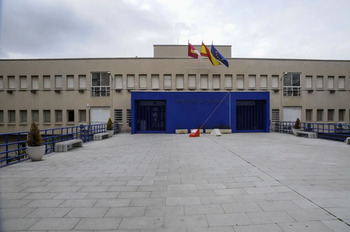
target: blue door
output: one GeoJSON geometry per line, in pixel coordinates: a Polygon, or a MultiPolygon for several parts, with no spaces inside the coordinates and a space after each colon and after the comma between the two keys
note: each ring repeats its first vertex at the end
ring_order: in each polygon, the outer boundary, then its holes
{"type": "Polygon", "coordinates": [[[265,111],[266,101],[262,100],[237,100],[236,105],[236,126],[237,132],[262,132],[266,131],[266,121],[265,117],[266,117],[265,111]]]}
{"type": "Polygon", "coordinates": [[[136,132],[153,132],[151,133],[160,132],[165,132],[166,130],[166,101],[160,100],[139,100],[141,101],[136,101],[136,132]]]}

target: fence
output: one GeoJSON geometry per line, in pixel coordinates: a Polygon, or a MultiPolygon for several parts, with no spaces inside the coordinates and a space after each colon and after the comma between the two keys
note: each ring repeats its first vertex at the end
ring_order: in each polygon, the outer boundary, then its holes
{"type": "MultiPolygon", "coordinates": [[[[46,154],[54,151],[55,143],[67,140],[74,139],[82,139],[84,143],[87,142],[92,141],[94,134],[101,133],[106,131],[106,123],[101,124],[84,125],[68,127],[56,128],[40,130],[44,143],[46,150],[46,154]]],[[[28,156],[26,152],[26,142],[28,131],[21,131],[23,132],[4,133],[0,135],[0,167],[6,166],[15,163],[23,161],[28,159],[28,156]]],[[[114,133],[115,134],[120,132],[119,126],[116,122],[113,127],[114,133]]]]}
{"type": "MultiPolygon", "coordinates": [[[[345,141],[346,137],[350,137],[350,124],[340,123],[320,123],[302,122],[301,125],[301,130],[313,132],[317,133],[318,138],[332,139],[331,140],[345,141]]],[[[293,134],[292,129],[294,126],[295,122],[287,121],[278,121],[273,123],[273,131],[283,133],[293,134]]]]}

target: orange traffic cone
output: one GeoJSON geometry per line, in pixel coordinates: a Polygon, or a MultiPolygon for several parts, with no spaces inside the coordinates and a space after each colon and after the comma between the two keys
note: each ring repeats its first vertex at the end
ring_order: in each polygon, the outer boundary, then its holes
{"type": "Polygon", "coordinates": [[[200,137],[200,129],[194,129],[192,130],[191,131],[191,132],[189,136],[190,137],[200,137]]]}

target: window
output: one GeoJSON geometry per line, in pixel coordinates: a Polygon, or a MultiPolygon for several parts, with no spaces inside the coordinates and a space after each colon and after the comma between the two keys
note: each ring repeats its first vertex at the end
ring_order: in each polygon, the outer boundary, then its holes
{"type": "Polygon", "coordinates": [[[225,89],[232,89],[232,75],[228,74],[226,74],[225,77],[225,89]]]}
{"type": "Polygon", "coordinates": [[[9,110],[8,113],[8,123],[16,123],[16,117],[15,110],[9,110]]]}
{"type": "Polygon", "coordinates": [[[172,78],[171,74],[164,74],[163,79],[164,90],[165,89],[171,89],[172,87],[172,78]]]}
{"type": "Polygon", "coordinates": [[[85,89],[87,88],[86,79],[86,75],[80,75],[78,76],[79,82],[79,89],[85,89]]]}
{"type": "Polygon", "coordinates": [[[267,75],[260,75],[260,88],[267,88],[267,75]]]}
{"type": "Polygon", "coordinates": [[[127,88],[130,89],[134,89],[135,87],[135,75],[133,74],[127,74],[127,88]]]}
{"type": "Polygon", "coordinates": [[[80,110],[78,111],[79,115],[79,123],[85,123],[87,120],[86,114],[86,110],[80,110]]]}
{"type": "Polygon", "coordinates": [[[120,74],[116,74],[115,77],[115,89],[121,90],[122,88],[123,90],[123,76],[120,74]]]}
{"type": "Polygon", "coordinates": [[[3,110],[0,110],[0,124],[3,124],[4,122],[4,114],[3,110]]]}
{"type": "Polygon", "coordinates": [[[317,86],[316,84],[317,89],[322,89],[323,87],[323,76],[317,76],[317,86]]]}
{"type": "Polygon", "coordinates": [[[328,121],[334,121],[334,109],[328,109],[328,121]]]}
{"type": "Polygon", "coordinates": [[[323,109],[317,109],[317,120],[318,122],[322,122],[323,120],[323,109]]]}
{"type": "Polygon", "coordinates": [[[332,76],[328,76],[328,87],[327,85],[328,89],[334,89],[334,77],[332,76]]]}
{"type": "Polygon", "coordinates": [[[152,73],[151,78],[152,89],[159,89],[159,75],[157,74],[153,74],[152,73]]]}
{"type": "Polygon", "coordinates": [[[39,123],[39,111],[37,110],[32,110],[32,121],[38,123],[39,123]]]}
{"type": "Polygon", "coordinates": [[[50,76],[46,75],[44,76],[43,77],[43,83],[44,89],[50,89],[51,87],[51,80],[50,76]]]}
{"type": "Polygon", "coordinates": [[[312,87],[312,78],[314,77],[310,76],[306,76],[306,89],[312,89],[313,85],[312,87]]]}
{"type": "Polygon", "coordinates": [[[177,74],[176,77],[176,89],[183,89],[184,87],[184,75],[182,74],[177,74]]]}
{"type": "Polygon", "coordinates": [[[286,96],[300,96],[301,92],[300,91],[301,87],[300,82],[300,73],[288,73],[283,76],[283,95],[286,96]]]}
{"type": "Polygon", "coordinates": [[[220,79],[220,75],[216,74],[214,74],[212,78],[212,88],[215,90],[219,90],[221,88],[220,79]]]}
{"type": "Polygon", "coordinates": [[[67,119],[68,123],[74,123],[75,119],[74,114],[74,110],[67,110],[67,119]]]}
{"type": "Polygon", "coordinates": [[[272,109],[272,116],[271,121],[273,122],[280,121],[280,116],[279,109],[272,109]]]}
{"type": "Polygon", "coordinates": [[[11,89],[15,89],[16,88],[15,77],[13,76],[9,76],[8,79],[8,88],[11,89]]]}
{"type": "Polygon", "coordinates": [[[27,77],[25,76],[20,76],[20,89],[27,89],[27,77]]]}
{"type": "Polygon", "coordinates": [[[25,124],[27,123],[27,110],[20,110],[20,123],[25,124]]]}
{"type": "Polygon", "coordinates": [[[131,120],[131,109],[127,109],[127,115],[126,116],[127,122],[130,126],[131,120]]]}
{"type": "Polygon", "coordinates": [[[248,77],[249,81],[248,85],[249,83],[249,88],[256,88],[256,75],[249,75],[248,77]]]}
{"type": "Polygon", "coordinates": [[[0,89],[4,89],[4,85],[3,76],[0,76],[0,89]]]}
{"type": "Polygon", "coordinates": [[[196,89],[196,75],[194,74],[189,74],[188,77],[188,88],[191,89],[196,89]]]}
{"type": "Polygon", "coordinates": [[[38,90],[39,88],[39,80],[38,76],[33,76],[31,77],[32,85],[32,90],[38,90]]]}
{"type": "Polygon", "coordinates": [[[55,123],[62,123],[62,110],[55,110],[55,123]]]}
{"type": "Polygon", "coordinates": [[[271,76],[272,83],[271,87],[274,89],[278,89],[279,87],[279,76],[277,75],[272,75],[272,78],[271,76]]]}
{"type": "Polygon", "coordinates": [[[311,122],[312,120],[312,114],[313,110],[311,109],[306,109],[306,121],[311,122]]]}
{"type": "Polygon", "coordinates": [[[238,74],[237,77],[237,89],[244,89],[244,75],[242,74],[238,74]]]}
{"type": "Polygon", "coordinates": [[[338,121],[341,122],[345,122],[345,109],[339,109],[338,116],[338,121]]]}
{"type": "Polygon", "coordinates": [[[123,110],[121,109],[115,109],[114,112],[114,121],[120,123],[122,123],[123,117],[123,113],[122,115],[123,110]]]}
{"type": "Polygon", "coordinates": [[[50,123],[51,121],[51,111],[49,110],[43,110],[44,123],[50,123]]]}
{"type": "Polygon", "coordinates": [[[208,75],[206,74],[201,74],[200,77],[200,88],[203,89],[208,89],[208,75]]]}
{"type": "Polygon", "coordinates": [[[143,89],[147,89],[147,75],[145,74],[140,74],[139,77],[139,88],[143,89]]]}
{"type": "Polygon", "coordinates": [[[63,87],[62,80],[62,76],[60,75],[56,75],[55,78],[55,88],[58,89],[62,89],[63,87]]]}
{"type": "Polygon", "coordinates": [[[106,72],[94,72],[93,74],[92,72],[92,77],[91,96],[94,97],[103,97],[110,96],[110,74],[106,72]]]}
{"type": "Polygon", "coordinates": [[[67,75],[67,89],[74,89],[74,75],[67,75]]]}
{"type": "Polygon", "coordinates": [[[341,89],[345,89],[345,76],[339,76],[338,84],[338,88],[341,89]]]}

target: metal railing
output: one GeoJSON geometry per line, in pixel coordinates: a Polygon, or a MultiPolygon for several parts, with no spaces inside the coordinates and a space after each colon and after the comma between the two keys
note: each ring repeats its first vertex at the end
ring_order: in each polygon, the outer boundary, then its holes
{"type": "MultiPolygon", "coordinates": [[[[53,152],[55,147],[55,143],[72,139],[82,139],[84,143],[87,142],[92,141],[94,134],[101,133],[106,131],[106,123],[101,124],[84,125],[68,127],[46,129],[40,130],[45,147],[45,154],[53,152]]],[[[20,132],[4,133],[0,134],[0,167],[6,166],[12,164],[20,162],[28,159],[28,156],[26,152],[27,142],[27,137],[28,131],[22,131],[20,132]]],[[[115,134],[120,132],[119,124],[114,123],[113,129],[115,134]]]]}
{"type": "MultiPolygon", "coordinates": [[[[318,123],[306,122],[302,122],[301,125],[301,130],[318,133],[317,134],[318,138],[322,138],[341,141],[345,141],[346,137],[350,137],[350,124],[342,123],[318,123]]],[[[295,122],[289,121],[278,121],[272,123],[272,130],[276,132],[292,134],[292,129],[294,126],[295,122]]]]}

